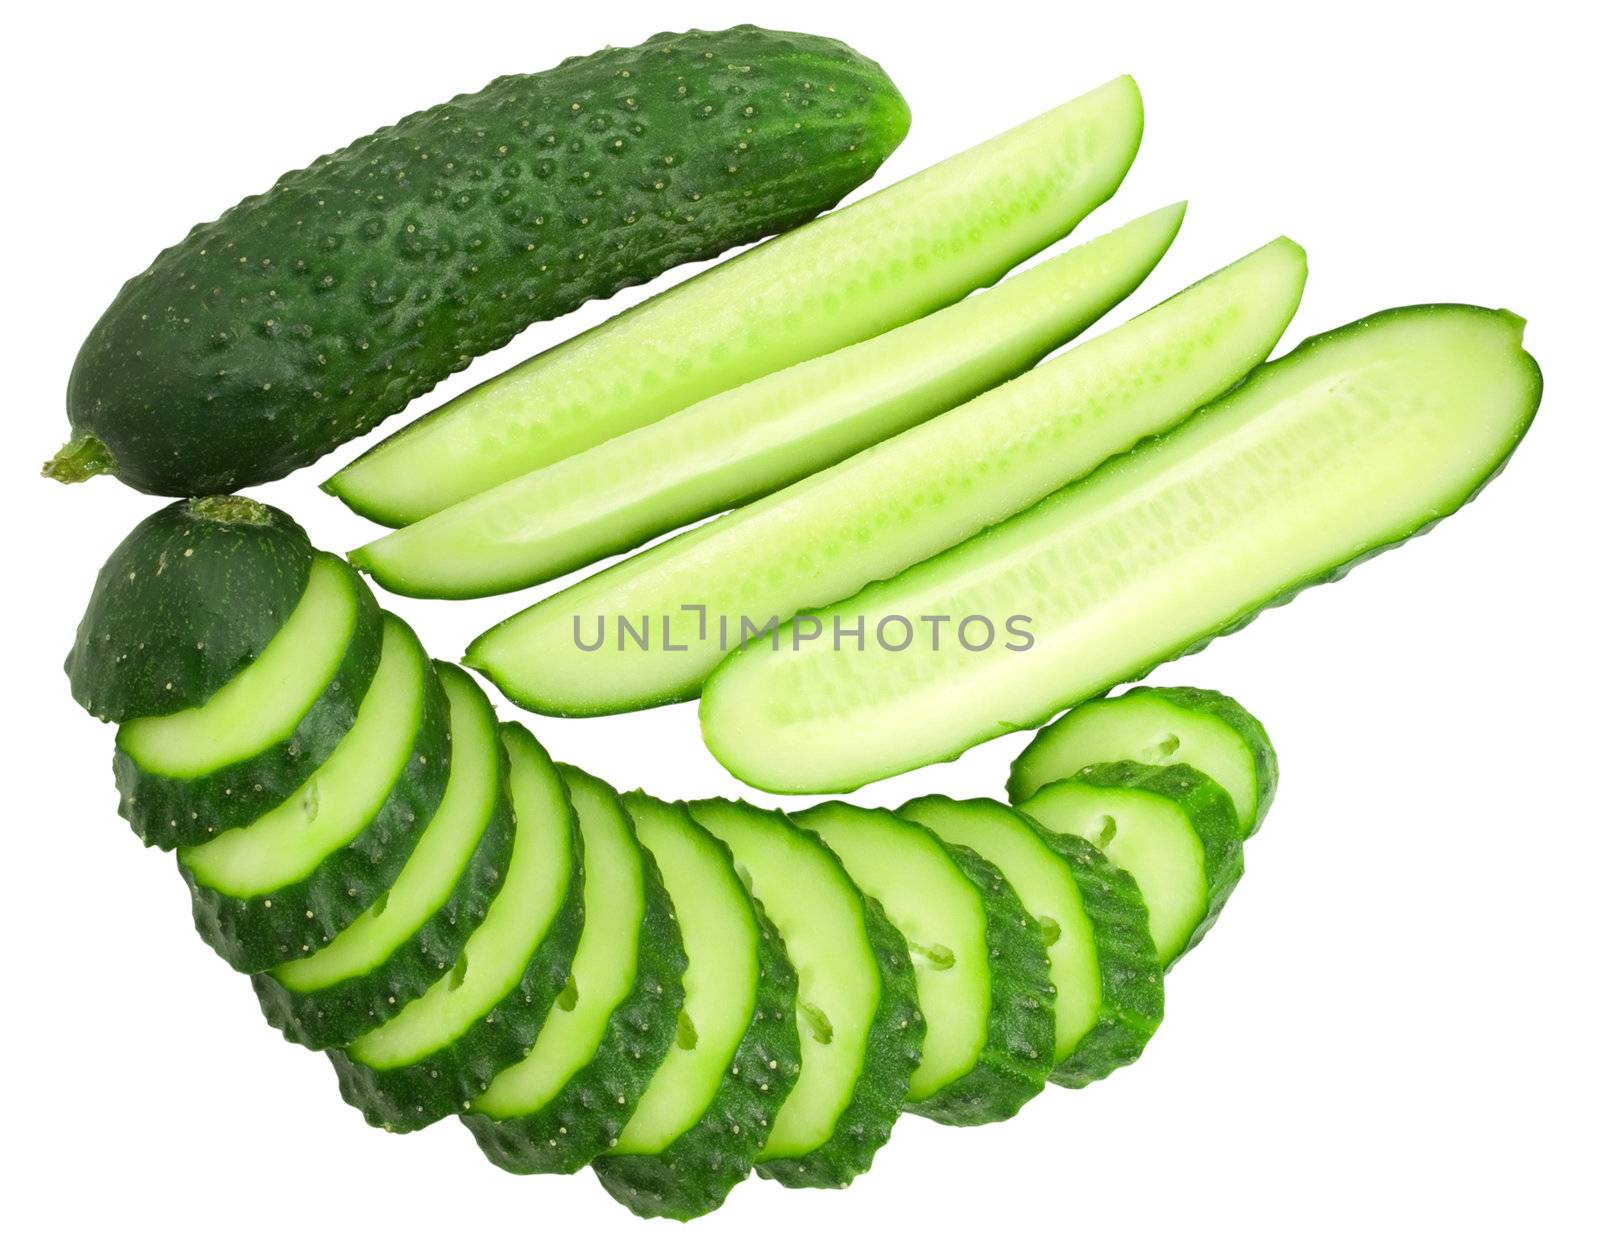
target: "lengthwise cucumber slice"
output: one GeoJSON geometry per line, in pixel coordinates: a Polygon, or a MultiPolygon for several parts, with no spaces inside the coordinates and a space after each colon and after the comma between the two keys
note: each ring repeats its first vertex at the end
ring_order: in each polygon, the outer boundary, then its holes
{"type": "Polygon", "coordinates": [[[1521,346],[1523,321],[1508,313],[1465,306],[1424,306],[1388,311],[1308,341],[1163,439],[1136,449],[1008,522],[818,614],[828,622],[942,616],[951,624],[1028,615],[1031,649],[931,649],[926,633],[898,653],[880,646],[869,628],[861,649],[834,651],[822,640],[791,649],[788,627],[730,658],[706,688],[700,718],[708,746],[736,777],[774,793],[840,791],[953,756],[977,742],[1026,727],[1248,623],[1256,614],[1433,525],[1473,498],[1509,457],[1538,408],[1541,375],[1521,346]]]}
{"type": "Polygon", "coordinates": [[[1151,214],[1000,283],[990,290],[873,338],[757,379],[580,453],[492,488],[354,551],[351,560],[388,588],[414,596],[477,597],[535,585],[795,481],[952,407],[1023,371],[1098,319],[1142,282],[1175,238],[1185,207],[1178,205],[1151,214]]]}
{"type": "Polygon", "coordinates": [[[686,808],[634,793],[623,797],[639,839],[656,859],[681,930],[688,961],[683,977],[685,995],[674,1042],[616,1143],[591,1165],[607,1192],[638,1215],[686,1220],[715,1210],[747,1175],[800,1071],[800,1046],[795,1023],[796,975],[777,932],[740,882],[727,848],[693,820],[686,808]]]}
{"type": "Polygon", "coordinates": [[[517,828],[504,882],[452,968],[392,1018],[340,1050],[330,1052],[343,1096],[373,1124],[395,1132],[410,1132],[468,1107],[501,1070],[525,1055],[568,979],[583,920],[581,847],[568,796],[558,770],[532,735],[517,725],[502,725],[500,733],[510,759],[509,781],[517,828]]]}
{"type": "Polygon", "coordinates": [[[1009,1118],[1043,1089],[1053,1063],[1054,997],[1042,933],[995,867],[969,850],[944,843],[928,829],[893,813],[831,801],[795,815],[795,822],[816,832],[837,855],[861,891],[881,902],[886,916],[906,938],[916,974],[917,999],[926,1023],[922,1057],[909,1082],[906,1109],[948,1124],[971,1125],[1009,1118]]]}
{"type": "Polygon", "coordinates": [[[506,781],[507,764],[492,706],[474,681],[449,663],[435,665],[450,706],[451,758],[445,793],[392,887],[322,949],[252,978],[265,1017],[291,1040],[314,1049],[345,1045],[385,1022],[426,991],[456,963],[469,936],[483,920],[504,879],[516,826],[506,781]]]}
{"type": "Polygon", "coordinates": [[[1079,705],[1037,734],[1014,762],[1007,788],[1011,801],[1018,804],[1046,784],[1072,776],[1083,767],[1102,762],[1132,761],[1156,765],[1182,761],[1212,778],[1228,792],[1238,815],[1242,835],[1248,837],[1259,828],[1277,785],[1277,757],[1262,725],[1236,701],[1216,691],[1186,687],[1137,687],[1114,698],[1095,700],[1079,705]]]}
{"type": "Polygon", "coordinates": [[[729,260],[480,386],[396,434],[335,475],[325,486],[361,514],[390,526],[410,523],[485,490],[763,375],[859,341],[937,309],[990,282],[1065,234],[1116,189],[1134,159],[1142,130],[1142,104],[1134,82],[1126,76],[800,229],[729,260]]]}
{"type": "Polygon", "coordinates": [[[351,729],[326,760],[289,798],[254,822],[179,852],[179,866],[191,891],[196,926],[206,941],[239,971],[258,972],[325,947],[391,888],[445,793],[451,760],[449,709],[437,676],[410,627],[386,614],[380,662],[351,729]]]}
{"type": "Polygon", "coordinates": [[[199,706],[167,715],[132,719],[118,729],[114,767],[122,814],[145,842],[165,849],[202,843],[227,829],[247,825],[284,801],[326,760],[351,727],[379,662],[383,629],[382,615],[365,584],[346,563],[331,555],[318,555],[300,602],[257,659],[199,706]]]}
{"type": "Polygon", "coordinates": [[[778,929],[798,975],[797,1014],[801,1053],[800,1077],[778,1113],[756,1164],[757,1172],[791,1187],[842,1187],[869,1168],[877,1149],[886,1142],[905,1100],[910,1078],[920,1060],[924,1027],[916,996],[916,980],[906,943],[875,901],[864,896],[823,842],[784,817],[737,802],[715,799],[689,805],[695,818],[730,848],[737,868],[778,929]]]}
{"type": "Polygon", "coordinates": [[[573,767],[561,765],[583,841],[585,919],[569,980],[527,1055],[501,1072],[462,1118],[487,1157],[501,1168],[520,1173],[573,1173],[590,1163],[618,1138],[674,1040],[683,999],[683,973],[686,963],[682,937],[653,857],[640,844],[625,808],[609,785],[573,767]]]}
{"type": "MultiPolygon", "coordinates": [[[[1010,516],[1142,438],[1176,424],[1198,405],[1226,390],[1270,352],[1297,305],[1305,277],[1304,253],[1294,242],[1279,239],[1130,321],[963,405],[859,453],[850,459],[591,576],[491,629],[472,644],[467,660],[522,706],[552,714],[587,716],[691,698],[723,655],[765,625],[855,592],[1010,516]],[[649,638],[648,648],[629,647],[622,620],[649,638]]],[[[829,626],[815,625],[832,647],[829,626]]]]}
{"type": "Polygon", "coordinates": [[[1088,766],[1070,779],[1048,785],[1023,802],[1019,809],[1056,833],[1080,835],[1133,877],[1147,908],[1151,935],[1160,961],[1168,967],[1205,936],[1243,873],[1242,843],[1236,815],[1225,791],[1209,778],[1182,763],[1158,767],[1124,762],[1088,766]]]}
{"type": "Polygon", "coordinates": [[[1160,1023],[1164,1012],[1164,974],[1151,936],[1147,911],[1135,881],[1085,840],[1051,832],[1026,815],[990,799],[958,800],[930,795],[904,804],[898,813],[931,829],[944,841],[969,848],[994,865],[1015,890],[1029,914],[1040,924],[1055,992],[1055,1048],[1051,1081],[1078,1088],[1136,1060],[1160,1023]]]}

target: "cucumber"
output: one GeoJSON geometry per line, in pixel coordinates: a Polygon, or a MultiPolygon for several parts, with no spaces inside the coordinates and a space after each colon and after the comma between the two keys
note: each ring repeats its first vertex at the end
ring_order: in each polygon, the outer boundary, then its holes
{"type": "Polygon", "coordinates": [[[971,1125],[1009,1118],[1043,1089],[1053,1064],[1054,997],[1041,930],[994,866],[967,849],[946,844],[925,827],[889,812],[829,801],[795,815],[795,822],[816,832],[839,858],[862,892],[878,900],[889,919],[905,937],[913,958],[918,1002],[926,1023],[921,1060],[909,1081],[905,1109],[947,1124],[971,1125]]]}
{"type": "Polygon", "coordinates": [[[529,587],[776,489],[952,407],[1021,372],[1098,319],[1142,282],[1174,239],[1185,208],[1180,204],[1145,217],[1001,283],[996,288],[862,342],[770,374],[548,466],[499,485],[355,550],[350,560],[385,587],[414,596],[475,597],[529,587]]]}
{"type": "Polygon", "coordinates": [[[1055,1028],[1052,1082],[1079,1088],[1137,1059],[1164,1015],[1164,971],[1155,951],[1146,906],[1133,879],[1083,839],[1050,832],[1026,815],[989,799],[958,800],[929,795],[903,804],[898,813],[927,827],[948,843],[965,846],[995,865],[1041,927],[1055,993],[1055,1028]]]}
{"type": "Polygon", "coordinates": [[[826,610],[826,619],[945,616],[956,625],[971,617],[1028,616],[1031,649],[931,650],[926,635],[898,654],[881,648],[869,633],[860,650],[787,649],[788,627],[729,659],[707,687],[699,715],[708,746],[736,777],[772,792],[840,791],[957,755],[975,743],[1028,726],[1248,623],[1256,614],[1431,526],[1470,500],[1508,459],[1537,410],[1541,375],[1521,346],[1523,321],[1509,313],[1465,306],[1420,306],[1385,312],[1308,341],[1163,439],[1146,445],[983,535],[826,610]]]}
{"type": "Polygon", "coordinates": [[[574,768],[561,765],[583,841],[585,915],[569,981],[527,1055],[501,1072],[462,1118],[491,1162],[517,1173],[574,1173],[590,1163],[618,1138],[674,1040],[684,996],[682,975],[687,964],[682,937],[653,857],[640,845],[626,811],[611,786],[574,768]]]}
{"type": "Polygon", "coordinates": [[[1009,516],[1152,433],[1160,432],[1231,386],[1269,353],[1297,305],[1306,274],[1301,248],[1281,238],[1136,318],[965,404],[762,499],[593,575],[491,629],[472,644],[467,659],[518,704],[549,714],[589,716],[691,698],[727,651],[768,624],[860,590],[1009,516]],[[628,649],[622,619],[651,636],[650,649],[628,649]]]}
{"type": "Polygon", "coordinates": [[[1021,804],[1019,809],[1056,833],[1080,835],[1132,876],[1147,907],[1150,931],[1160,963],[1169,967],[1197,943],[1210,929],[1243,872],[1242,842],[1237,816],[1225,790],[1208,777],[1183,763],[1159,766],[1122,762],[1087,766],[1070,779],[1047,785],[1021,804]]]}
{"type": "Polygon", "coordinates": [[[478,686],[464,673],[448,664],[435,664],[450,706],[451,760],[444,795],[391,888],[323,948],[251,978],[265,1017],[290,1040],[315,1049],[345,1045],[386,1021],[425,992],[456,963],[469,936],[483,920],[505,877],[516,826],[506,782],[508,768],[492,707],[478,686]]]}
{"type": "Polygon", "coordinates": [[[102,566],[65,665],[74,699],[99,720],[117,722],[172,713],[201,705],[254,661],[288,620],[307,587],[315,552],[302,528],[282,512],[248,499],[227,497],[173,502],[138,523],[102,566]]]}
{"type": "Polygon", "coordinates": [[[367,587],[348,565],[331,555],[319,555],[299,604],[257,658],[200,706],[166,715],[135,718],[121,725],[117,735],[114,769],[123,816],[146,843],[168,849],[204,842],[227,829],[247,825],[287,799],[329,756],[354,723],[356,712],[378,667],[383,629],[382,614],[367,587]]]}
{"type": "Polygon", "coordinates": [[[910,1077],[920,1061],[924,1026],[916,995],[916,980],[906,943],[875,901],[862,894],[833,853],[818,839],[781,815],[740,803],[714,798],[689,805],[694,818],[729,847],[739,873],[776,925],[798,974],[797,1010],[801,1059],[798,1081],[774,1119],[769,1137],[756,1162],[757,1173],[791,1187],[842,1187],[869,1168],[877,1149],[886,1142],[906,1098],[910,1077]]]}
{"type": "Polygon", "coordinates": [[[744,27],[717,33],[661,34],[634,48],[609,48],[538,74],[504,76],[480,91],[416,113],[288,175],[186,236],[125,285],[89,335],[72,370],[67,401],[73,436],[45,473],[68,483],[108,470],[136,489],[166,495],[215,493],[278,478],[362,433],[523,328],[695,260],[794,226],[828,207],[871,174],[907,131],[907,107],[879,67],[836,41],[744,27]]]}
{"type": "Polygon", "coordinates": [[[683,1002],[674,1043],[615,1143],[591,1165],[607,1192],[638,1215],[686,1220],[715,1210],[747,1175],[801,1069],[795,1014],[797,978],[778,934],[741,882],[726,847],[693,820],[686,808],[633,793],[623,797],[640,841],[653,853],[675,910],[687,956],[683,1002]]]}
{"type": "Polygon", "coordinates": [[[581,846],[568,795],[558,770],[532,735],[517,725],[502,725],[501,737],[509,757],[509,782],[517,829],[503,883],[452,968],[390,1019],[330,1055],[344,1096],[372,1124],[396,1132],[409,1132],[467,1108],[499,1072],[527,1053],[568,978],[583,922],[581,846]]]}
{"type": "Polygon", "coordinates": [[[287,800],[252,823],[179,851],[179,866],[191,892],[196,927],[207,942],[240,972],[260,971],[324,947],[391,888],[445,792],[451,756],[448,706],[436,674],[411,629],[394,617],[386,615],[380,662],[351,729],[324,763],[287,800]]]}
{"type": "Polygon", "coordinates": [[[1136,687],[1114,698],[1095,700],[1077,706],[1035,736],[1014,762],[1007,788],[1012,803],[1020,803],[1044,785],[1065,778],[1094,763],[1128,760],[1151,764],[1183,762],[1211,777],[1227,791],[1238,815],[1242,837],[1257,832],[1277,786],[1277,756],[1261,723],[1236,701],[1213,690],[1185,687],[1136,687]]]}
{"type": "MultiPolygon", "coordinates": [[[[1132,79],[1119,79],[789,235],[741,255],[476,388],[394,435],[332,478],[325,486],[361,514],[392,527],[410,523],[485,490],[776,370],[855,343],[943,306],[990,282],[1063,235],[1115,190],[1135,157],[1142,129],[1142,104],[1132,79]]],[[[830,80],[819,73],[802,79],[779,115],[785,127],[795,105],[819,122],[811,100],[828,101],[830,80]]],[[[885,84],[879,98],[885,111],[904,109],[885,84]]],[[[673,181],[671,170],[655,166],[647,178],[673,181]]]]}

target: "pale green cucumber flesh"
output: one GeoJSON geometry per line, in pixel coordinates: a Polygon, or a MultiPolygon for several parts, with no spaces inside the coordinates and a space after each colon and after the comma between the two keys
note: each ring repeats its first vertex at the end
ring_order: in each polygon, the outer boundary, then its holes
{"type": "Polygon", "coordinates": [[[869,633],[861,649],[789,648],[782,633],[729,659],[708,685],[701,706],[702,729],[713,752],[737,777],[771,792],[841,791],[955,755],[977,742],[1041,723],[1055,713],[1243,625],[1261,611],[1434,524],[1472,498],[1509,457],[1538,407],[1538,367],[1520,347],[1522,322],[1513,315],[1471,307],[1437,306],[1392,310],[1308,341],[1164,438],[1129,453],[1008,522],[825,611],[830,619],[944,616],[949,623],[1027,615],[1031,649],[931,650],[926,634],[899,653],[882,649],[869,633]]]}
{"type": "Polygon", "coordinates": [[[1155,765],[1182,762],[1215,779],[1230,795],[1245,837],[1256,831],[1274,792],[1277,777],[1276,756],[1259,722],[1232,699],[1208,689],[1146,687],[1079,705],[1036,735],[1014,762],[1007,791],[1013,803],[1024,800],[1046,784],[1072,776],[1083,767],[1100,762],[1131,761],[1155,765]]]}
{"type": "Polygon", "coordinates": [[[789,484],[958,404],[1019,373],[1090,325],[1142,283],[1176,236],[1184,208],[1180,205],[1155,212],[999,283],[996,287],[865,341],[751,381],[653,423],[496,486],[355,550],[350,559],[385,587],[414,596],[477,597],[538,584],[789,484]]]}
{"type": "Polygon", "coordinates": [[[1132,80],[1123,77],[895,185],[746,252],[483,384],[392,437],[338,473],[327,486],[357,511],[389,524],[411,523],[460,500],[768,373],[860,341],[949,303],[996,278],[1066,233],[1116,189],[1134,159],[1142,130],[1142,104],[1132,80]]]}
{"type": "Polygon", "coordinates": [[[583,715],[637,708],[693,696],[722,657],[767,624],[850,595],[1007,518],[1145,437],[1173,426],[1198,406],[1228,389],[1271,351],[1297,305],[1306,274],[1303,250],[1280,238],[1126,323],[975,399],[816,474],[593,575],[489,630],[472,645],[467,659],[520,705],[555,714],[583,715]],[[654,634],[645,650],[621,634],[624,617],[654,634]]]}

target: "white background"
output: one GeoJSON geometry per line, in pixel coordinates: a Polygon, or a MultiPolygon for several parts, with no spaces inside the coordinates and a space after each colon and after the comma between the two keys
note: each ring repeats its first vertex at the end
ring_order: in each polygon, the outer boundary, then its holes
{"type": "MultiPolygon", "coordinates": [[[[950,1252],[1036,1244],[1063,1251],[1596,1250],[1596,1022],[1591,913],[1597,878],[1596,494],[1595,33],[1579,5],[881,4],[831,2],[342,4],[52,5],[11,36],[5,92],[5,296],[6,728],[4,1130],[11,1251],[123,1243],[172,1251],[739,1251],[831,1253],[870,1243],[950,1252]],[[260,1021],[251,992],[191,935],[184,889],[165,856],[143,850],[117,818],[107,730],[73,706],[59,667],[98,564],[131,525],[158,504],[108,479],[67,490],[34,475],[64,435],[63,386],[79,342],[120,283],[190,225],[351,137],[489,79],[672,27],[749,21],[840,36],[885,63],[914,108],[913,132],[872,186],[902,176],[1127,70],[1138,76],[1148,108],[1144,148],[1122,191],[1076,238],[1186,196],[1190,218],[1168,259],[1114,322],[1283,231],[1307,246],[1312,277],[1286,344],[1381,307],[1453,299],[1517,309],[1548,379],[1542,414],[1504,477],[1434,533],[1157,675],[1233,693],[1265,719],[1283,758],[1283,789],[1220,927],[1170,979],[1167,1021],[1139,1064],[1079,1094],[1053,1089],[1007,1124],[962,1131],[906,1118],[870,1175],[842,1194],[743,1186],[720,1214],[687,1227],[633,1220],[590,1179],[515,1179],[489,1166],[454,1121],[402,1139],[373,1131],[339,1100],[327,1062],[282,1042],[260,1021]]],[[[692,706],[589,722],[530,721],[557,756],[671,798],[737,789],[699,745],[692,706]]],[[[346,549],[374,531],[315,488],[355,447],[259,492],[296,515],[324,548],[346,549]]],[[[924,791],[997,792],[1016,736],[862,793],[887,804],[924,791]]],[[[442,658],[526,598],[428,605],[389,597],[442,658]]],[[[446,385],[413,414],[665,285],[662,281],[530,332],[446,385]]]]}

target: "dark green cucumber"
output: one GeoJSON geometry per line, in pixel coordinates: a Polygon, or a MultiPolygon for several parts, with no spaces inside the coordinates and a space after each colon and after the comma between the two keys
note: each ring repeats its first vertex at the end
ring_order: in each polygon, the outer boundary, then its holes
{"type": "Polygon", "coordinates": [[[991,799],[956,800],[932,795],[905,803],[899,813],[930,828],[945,841],[970,848],[995,865],[1017,893],[1027,911],[1041,924],[1055,989],[1055,1051],[1051,1081],[1077,1088],[1135,1060],[1160,1023],[1164,1012],[1164,974],[1150,932],[1145,904],[1134,881],[1085,840],[1050,832],[1028,816],[991,799]]]}
{"type": "Polygon", "coordinates": [[[748,1174],[800,1072],[800,1046],[796,1023],[797,976],[777,931],[740,881],[727,848],[690,817],[687,808],[634,793],[624,797],[641,841],[654,853],[682,929],[689,964],[684,973],[685,998],[675,1042],[615,1145],[592,1166],[604,1189],[637,1215],[687,1220],[715,1210],[748,1174]]]}
{"type": "Polygon", "coordinates": [[[236,969],[259,972],[322,948],[392,887],[445,792],[451,759],[449,707],[434,669],[409,626],[386,614],[382,658],[351,730],[331,755],[287,800],[251,824],[179,851],[179,866],[192,895],[195,924],[204,939],[236,969]]]}
{"type": "Polygon", "coordinates": [[[138,523],[101,568],[65,666],[75,700],[100,720],[119,722],[138,717],[166,715],[202,704],[258,657],[294,610],[306,588],[315,551],[300,526],[275,508],[241,498],[213,498],[172,503],[138,523]]]}
{"type": "Polygon", "coordinates": [[[345,1045],[390,1019],[452,968],[503,883],[516,829],[507,783],[508,765],[492,706],[473,680],[451,664],[434,664],[450,704],[451,758],[445,793],[392,887],[326,947],[251,978],[265,1017],[290,1040],[315,1049],[345,1045]]]}
{"type": "Polygon", "coordinates": [[[510,759],[509,780],[517,827],[504,882],[452,968],[392,1018],[331,1055],[343,1096],[372,1124],[394,1132],[409,1132],[466,1109],[500,1071],[526,1054],[566,983],[583,924],[582,849],[568,795],[558,770],[532,735],[518,725],[502,725],[501,736],[510,759]]]}
{"type": "Polygon", "coordinates": [[[585,920],[568,983],[528,1054],[499,1075],[462,1118],[491,1162],[516,1173],[573,1173],[589,1164],[617,1140],[673,1042],[684,997],[683,973],[687,963],[682,936],[653,856],[639,843],[627,812],[611,786],[575,768],[561,764],[584,844],[585,920]]]}
{"type": "Polygon", "coordinates": [[[739,873],[778,929],[798,974],[797,1010],[802,1064],[798,1081],[774,1120],[770,1136],[756,1163],[757,1173],[791,1187],[843,1187],[870,1167],[876,1151],[886,1142],[905,1101],[911,1076],[920,1061],[924,1024],[916,998],[916,979],[906,941],[890,923],[876,901],[862,894],[833,853],[817,837],[781,815],[738,802],[716,799],[689,804],[695,818],[731,849],[739,873]]]}
{"type": "Polygon", "coordinates": [[[329,755],[349,730],[378,665],[383,631],[382,613],[363,580],[341,559],[320,554],[301,602],[261,655],[201,706],[165,716],[143,717],[121,725],[113,765],[120,798],[120,813],[146,843],[166,849],[202,843],[228,829],[245,826],[286,800],[329,755]],[[330,632],[330,619],[337,619],[341,632],[330,632]],[[308,667],[308,654],[316,655],[317,666],[308,667]]]}
{"type": "Polygon", "coordinates": [[[81,348],[67,391],[73,438],[45,471],[68,482],[107,470],[141,491],[173,495],[220,492],[281,477],[365,431],[523,328],[692,261],[794,226],[832,205],[871,174],[907,131],[907,107],[879,66],[834,40],[742,27],[716,33],[661,34],[634,48],[608,48],[537,74],[502,76],[483,90],[419,112],[283,177],[169,248],[123,287],[81,348]]]}
{"type": "Polygon", "coordinates": [[[1209,776],[1228,791],[1246,838],[1258,830],[1275,792],[1278,773],[1277,756],[1262,724],[1235,700],[1217,691],[1190,687],[1139,687],[1112,698],[1095,699],[1077,706],[1036,735],[1014,761],[1007,788],[1012,803],[1021,802],[1044,785],[1070,776],[1088,764],[1127,760],[1155,764],[1184,762],[1209,776]]]}

